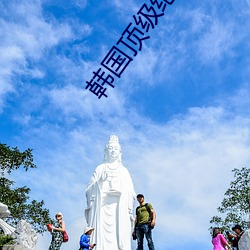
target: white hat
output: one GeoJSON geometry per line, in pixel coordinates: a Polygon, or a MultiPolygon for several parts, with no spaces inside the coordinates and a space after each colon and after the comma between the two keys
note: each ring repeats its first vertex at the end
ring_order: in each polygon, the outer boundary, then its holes
{"type": "Polygon", "coordinates": [[[55,215],[55,216],[60,215],[63,217],[63,214],[61,212],[57,212],[55,215]]]}
{"type": "Polygon", "coordinates": [[[95,229],[92,227],[86,227],[84,231],[84,235],[85,234],[90,231],[93,231],[95,229]]]}

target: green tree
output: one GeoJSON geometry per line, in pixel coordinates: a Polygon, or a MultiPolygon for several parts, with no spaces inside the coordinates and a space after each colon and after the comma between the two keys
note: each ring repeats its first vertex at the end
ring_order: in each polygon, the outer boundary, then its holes
{"type": "Polygon", "coordinates": [[[218,212],[222,214],[222,216],[213,216],[210,221],[211,224],[220,227],[224,231],[230,231],[232,226],[236,224],[242,225],[241,226],[246,229],[248,225],[250,218],[250,168],[243,167],[242,169],[233,169],[232,171],[234,174],[234,180],[230,184],[230,188],[224,193],[224,198],[221,204],[217,209],[218,212]]]}
{"type": "Polygon", "coordinates": [[[33,227],[38,233],[42,233],[46,230],[45,225],[53,220],[50,217],[48,209],[44,208],[44,201],[30,200],[29,194],[31,189],[26,186],[20,187],[18,188],[14,187],[15,182],[6,178],[6,175],[10,175],[12,171],[22,168],[24,168],[26,172],[28,169],[37,168],[33,161],[32,149],[28,149],[22,152],[16,147],[15,148],[11,148],[5,144],[0,144],[0,202],[6,204],[11,212],[11,216],[5,219],[10,225],[15,226],[19,220],[23,219],[30,223],[33,227]]]}

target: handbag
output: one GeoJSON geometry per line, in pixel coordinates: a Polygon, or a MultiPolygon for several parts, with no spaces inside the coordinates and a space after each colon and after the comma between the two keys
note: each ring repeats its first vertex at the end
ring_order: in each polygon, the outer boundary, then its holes
{"type": "Polygon", "coordinates": [[[63,234],[63,242],[68,242],[69,238],[69,237],[66,231],[65,231],[61,234],[63,234]]]}
{"type": "Polygon", "coordinates": [[[52,224],[47,224],[46,227],[47,225],[47,230],[50,232],[52,232],[52,224]]]}

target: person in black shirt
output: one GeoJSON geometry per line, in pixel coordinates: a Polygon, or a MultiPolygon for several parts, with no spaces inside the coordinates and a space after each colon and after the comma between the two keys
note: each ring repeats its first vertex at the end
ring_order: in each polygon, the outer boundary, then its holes
{"type": "Polygon", "coordinates": [[[233,250],[234,249],[240,250],[239,249],[238,243],[240,239],[244,232],[241,226],[240,225],[236,225],[231,229],[237,234],[231,234],[228,236],[232,238],[232,242],[231,240],[233,246],[233,250]]]}

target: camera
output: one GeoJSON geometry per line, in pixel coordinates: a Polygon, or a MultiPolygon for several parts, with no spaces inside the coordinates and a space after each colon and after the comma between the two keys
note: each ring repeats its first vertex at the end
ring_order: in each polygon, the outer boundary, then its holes
{"type": "Polygon", "coordinates": [[[133,240],[136,240],[137,238],[136,233],[137,232],[133,231],[132,236],[133,240]]]}

